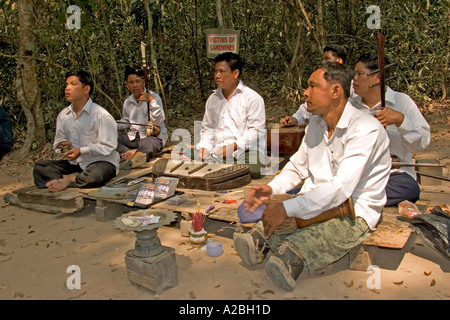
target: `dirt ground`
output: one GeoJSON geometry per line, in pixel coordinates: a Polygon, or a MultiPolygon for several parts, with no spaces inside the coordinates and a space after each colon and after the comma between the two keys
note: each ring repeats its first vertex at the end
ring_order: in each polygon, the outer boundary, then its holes
{"type": "MultiPolygon", "coordinates": [[[[67,300],[71,299],[86,300],[98,299],[131,300],[183,300],[187,301],[210,300],[297,300],[335,299],[342,300],[402,299],[450,300],[450,262],[425,243],[419,235],[413,233],[402,250],[379,249],[374,263],[380,268],[371,272],[349,270],[348,256],[343,258],[330,266],[311,275],[304,272],[297,281],[297,286],[293,292],[287,292],[275,287],[265,273],[264,263],[250,270],[243,266],[233,247],[232,235],[234,226],[207,220],[205,229],[216,234],[211,240],[222,243],[224,253],[215,259],[208,256],[205,249],[192,248],[187,238],[181,237],[180,230],[177,225],[160,228],[158,234],[163,245],[174,248],[178,267],[178,286],[164,290],[159,296],[147,289],[131,284],[127,277],[124,258],[125,252],[134,247],[135,235],[131,232],[123,232],[115,228],[112,221],[104,222],[96,221],[92,203],[82,212],[56,219],[52,214],[41,213],[15,207],[4,202],[3,196],[32,182],[32,170],[34,162],[38,157],[34,155],[19,162],[12,160],[12,156],[5,157],[0,164],[0,300],[27,300],[44,299],[67,300]],[[70,275],[66,270],[73,265],[79,266],[81,273],[81,288],[69,290],[65,285],[70,275]],[[379,283],[379,288],[370,288],[367,284],[376,276],[379,283]]],[[[432,128],[432,142],[426,151],[415,155],[415,159],[436,159],[447,166],[441,174],[447,177],[450,163],[450,111],[448,105],[432,104],[422,110],[432,128]]],[[[420,204],[425,205],[450,204],[450,182],[434,180],[434,185],[423,185],[420,204]]]]}

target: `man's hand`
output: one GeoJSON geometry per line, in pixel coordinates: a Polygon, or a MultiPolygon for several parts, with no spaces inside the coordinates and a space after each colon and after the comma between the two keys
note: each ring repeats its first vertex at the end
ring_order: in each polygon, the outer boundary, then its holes
{"type": "Polygon", "coordinates": [[[57,146],[57,149],[60,149],[61,153],[64,153],[68,151],[72,146],[72,145],[71,141],[62,141],[64,142],[60,142],[57,146]]]}
{"type": "Polygon", "coordinates": [[[296,118],[288,116],[286,116],[280,120],[280,124],[283,126],[287,127],[296,125],[297,123],[298,125],[298,120],[296,118]]]}
{"type": "Polygon", "coordinates": [[[252,188],[252,189],[246,197],[244,203],[244,207],[247,211],[252,212],[253,212],[261,205],[266,203],[263,202],[267,201],[272,194],[272,189],[270,186],[266,185],[258,185],[252,188]]]}
{"type": "Polygon", "coordinates": [[[265,204],[267,205],[266,209],[262,212],[262,221],[263,223],[265,236],[269,239],[273,232],[273,231],[284,222],[287,217],[288,217],[284,206],[282,202],[270,200],[264,200],[265,204]]]}
{"type": "Polygon", "coordinates": [[[211,158],[210,154],[208,150],[204,148],[200,148],[197,156],[199,160],[207,161],[211,159],[211,158]]]}
{"type": "Polygon", "coordinates": [[[155,125],[153,125],[153,129],[151,135],[153,136],[157,136],[159,135],[161,131],[159,126],[155,125]]]}
{"type": "Polygon", "coordinates": [[[233,144],[227,145],[220,148],[216,151],[214,153],[217,158],[222,159],[226,159],[232,157],[232,153],[236,150],[237,150],[237,144],[234,142],[233,144]]]}
{"type": "Polygon", "coordinates": [[[400,112],[394,110],[390,108],[386,107],[383,109],[380,107],[375,108],[382,111],[377,112],[374,116],[374,117],[378,119],[383,126],[385,127],[389,125],[394,124],[398,127],[403,123],[404,119],[404,115],[400,112]]]}
{"type": "Polygon", "coordinates": [[[71,161],[77,159],[81,154],[80,148],[73,148],[63,154],[66,156],[67,160],[71,161]]]}
{"type": "Polygon", "coordinates": [[[136,100],[140,101],[144,101],[149,103],[155,99],[150,92],[142,92],[138,99],[136,100]]]}

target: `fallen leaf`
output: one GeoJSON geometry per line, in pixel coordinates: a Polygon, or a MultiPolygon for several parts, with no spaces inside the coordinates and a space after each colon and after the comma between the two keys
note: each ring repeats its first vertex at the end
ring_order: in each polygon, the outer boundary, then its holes
{"type": "Polygon", "coordinates": [[[344,281],[345,286],[349,287],[349,288],[353,286],[354,284],[353,280],[351,280],[351,282],[344,281]]]}
{"type": "Polygon", "coordinates": [[[436,284],[435,278],[434,280],[433,278],[430,284],[430,286],[435,286],[436,284]]]}
{"type": "Polygon", "coordinates": [[[429,272],[424,271],[424,275],[428,276],[431,275],[432,271],[427,271],[429,272]]]}
{"type": "Polygon", "coordinates": [[[194,299],[196,299],[196,297],[193,291],[189,291],[191,292],[189,293],[191,298],[194,299]]]}
{"type": "Polygon", "coordinates": [[[275,294],[273,290],[267,289],[269,290],[265,290],[264,292],[261,293],[263,294],[268,293],[275,294]]]}
{"type": "Polygon", "coordinates": [[[403,281],[393,281],[393,284],[398,285],[402,285],[403,283],[403,281]]]}

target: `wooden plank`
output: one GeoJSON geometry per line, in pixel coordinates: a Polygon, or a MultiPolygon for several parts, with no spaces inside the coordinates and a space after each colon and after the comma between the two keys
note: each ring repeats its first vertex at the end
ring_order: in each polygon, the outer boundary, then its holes
{"type": "Polygon", "coordinates": [[[381,247],[397,249],[403,248],[412,233],[412,229],[408,226],[411,224],[407,221],[402,220],[401,216],[397,214],[389,214],[383,213],[383,219],[374,232],[370,237],[363,242],[364,245],[376,246],[381,247]]]}
{"type": "Polygon", "coordinates": [[[20,200],[17,195],[13,194],[5,194],[4,198],[5,202],[6,202],[12,205],[27,209],[34,211],[55,214],[69,214],[80,211],[84,206],[84,201],[82,197],[78,197],[72,201],[70,206],[68,205],[60,205],[50,204],[50,205],[35,203],[25,203],[20,200]]]}

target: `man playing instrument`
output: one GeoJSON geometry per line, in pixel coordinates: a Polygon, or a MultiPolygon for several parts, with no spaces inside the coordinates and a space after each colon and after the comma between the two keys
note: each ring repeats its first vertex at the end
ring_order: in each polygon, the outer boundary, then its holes
{"type": "MultiPolygon", "coordinates": [[[[379,72],[368,74],[379,69],[378,54],[363,54],[356,62],[353,87],[356,96],[349,100],[355,107],[373,115],[386,129],[390,142],[389,147],[391,155],[395,162],[408,163],[413,163],[412,152],[419,152],[425,149],[430,143],[430,127],[414,102],[408,95],[393,90],[387,85],[385,89],[385,109],[381,107],[380,85],[376,84],[380,82],[379,72]]],[[[420,198],[420,188],[416,180],[417,176],[414,167],[393,167],[391,171],[389,181],[386,187],[387,201],[386,206],[396,205],[404,200],[415,202],[420,198]]],[[[389,69],[386,69],[386,78],[389,78],[389,69]]],[[[390,63],[385,59],[386,64],[390,63]]]]}
{"type": "Polygon", "coordinates": [[[102,186],[119,173],[119,155],[116,151],[117,143],[117,127],[114,118],[102,107],[94,103],[90,97],[94,86],[92,77],[85,71],[68,72],[66,78],[65,97],[71,104],[59,113],[56,123],[56,131],[53,146],[56,152],[63,153],[66,159],[62,160],[43,160],[36,163],[33,172],[34,182],[37,187],[42,188],[46,187],[53,192],[62,191],[68,187],[89,188],[102,186]]]}
{"type": "Polygon", "coordinates": [[[261,177],[261,171],[267,161],[265,154],[266,147],[265,132],[265,106],[263,98],[255,91],[244,84],[240,79],[243,68],[243,61],[239,55],[229,52],[218,55],[215,59],[214,79],[218,87],[207,100],[202,125],[200,142],[196,146],[198,159],[207,161],[247,163],[249,165],[251,177],[256,178],[261,177]]]}
{"type": "Polygon", "coordinates": [[[292,291],[303,268],[312,273],[343,257],[349,250],[368,238],[376,227],[386,200],[385,187],[389,176],[390,162],[387,135],[381,124],[368,114],[353,107],[348,101],[350,90],[351,74],[344,65],[334,62],[324,62],[311,74],[304,94],[308,109],[312,115],[301,146],[281,172],[269,184],[255,186],[246,197],[245,206],[248,211],[253,211],[261,205],[266,205],[262,218],[249,233],[235,234],[234,247],[245,265],[251,266],[261,262],[270,248],[275,252],[267,262],[265,268],[267,273],[276,286],[292,291]],[[280,226],[287,221],[297,219],[308,220],[319,216],[324,212],[339,206],[350,198],[354,206],[354,219],[345,216],[333,218],[301,228],[295,228],[284,234],[276,233],[280,226]],[[304,181],[300,194],[296,197],[283,201],[270,200],[271,195],[284,194],[304,181]]]}
{"type": "Polygon", "coordinates": [[[118,122],[118,129],[128,131],[119,133],[117,150],[123,160],[132,160],[141,157],[148,161],[165,146],[168,136],[167,129],[164,122],[165,118],[164,110],[162,101],[159,95],[152,91],[145,92],[145,87],[144,74],[142,70],[137,70],[133,68],[127,67],[125,74],[125,84],[131,93],[129,97],[124,101],[122,118],[118,122]],[[149,121],[151,121],[154,130],[146,130],[149,121]],[[149,131],[151,135],[147,136],[149,131]]]}

